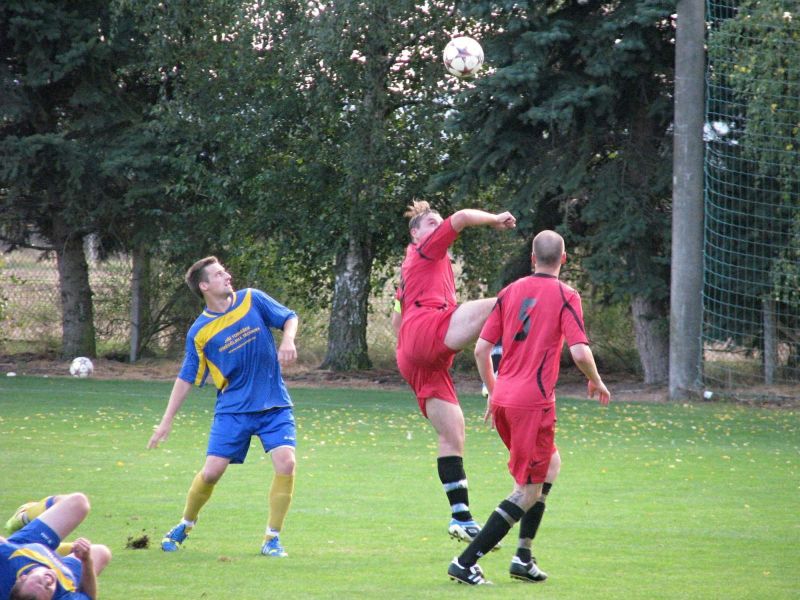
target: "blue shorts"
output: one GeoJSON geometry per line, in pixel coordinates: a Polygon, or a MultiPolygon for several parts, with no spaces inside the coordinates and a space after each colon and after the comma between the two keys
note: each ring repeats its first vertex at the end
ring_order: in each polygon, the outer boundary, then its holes
{"type": "Polygon", "coordinates": [[[8,541],[17,544],[26,544],[37,543],[42,544],[54,551],[61,543],[61,539],[56,532],[45,523],[37,518],[32,521],[8,537],[8,541]]]}
{"type": "Polygon", "coordinates": [[[265,453],[282,446],[296,447],[295,421],[291,406],[274,408],[266,411],[247,413],[231,413],[215,414],[210,433],[207,454],[229,459],[232,464],[242,464],[248,452],[252,435],[260,438],[265,453]]]}

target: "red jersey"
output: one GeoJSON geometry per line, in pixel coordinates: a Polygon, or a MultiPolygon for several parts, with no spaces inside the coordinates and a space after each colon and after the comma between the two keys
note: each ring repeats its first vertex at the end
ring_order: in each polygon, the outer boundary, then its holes
{"type": "Polygon", "coordinates": [[[448,250],[459,234],[452,226],[449,216],[420,244],[408,244],[406,255],[401,268],[401,283],[398,296],[402,304],[403,323],[417,311],[430,309],[445,310],[456,305],[455,282],[448,250]]]}
{"type": "Polygon", "coordinates": [[[550,274],[534,274],[515,281],[498,294],[497,302],[479,336],[492,344],[502,341],[503,353],[491,401],[493,405],[511,407],[540,407],[555,402],[555,387],[559,373],[561,352],[565,338],[569,346],[581,343],[588,344],[584,326],[580,296],[577,292],[550,274]]]}

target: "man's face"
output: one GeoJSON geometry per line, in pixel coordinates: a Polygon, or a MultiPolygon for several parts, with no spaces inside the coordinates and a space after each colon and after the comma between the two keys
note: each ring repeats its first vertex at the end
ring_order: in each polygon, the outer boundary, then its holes
{"type": "Polygon", "coordinates": [[[421,243],[443,222],[443,218],[437,213],[430,212],[424,215],[420,220],[416,228],[411,229],[411,234],[415,243],[421,243]]]}
{"type": "Polygon", "coordinates": [[[33,569],[24,574],[19,577],[20,587],[20,591],[29,594],[33,594],[37,600],[50,600],[53,596],[56,589],[56,585],[57,581],[55,572],[48,567],[40,566],[33,569]]]}
{"type": "Polygon", "coordinates": [[[216,297],[225,297],[233,293],[232,280],[231,276],[221,264],[217,263],[213,263],[205,268],[205,280],[200,283],[201,290],[204,292],[216,297]]]}

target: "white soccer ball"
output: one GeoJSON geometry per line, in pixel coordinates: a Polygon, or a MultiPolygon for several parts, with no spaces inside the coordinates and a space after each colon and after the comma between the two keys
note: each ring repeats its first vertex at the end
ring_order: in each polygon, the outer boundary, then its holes
{"type": "Polygon", "coordinates": [[[452,38],[446,46],[443,53],[443,58],[444,64],[448,72],[458,77],[471,77],[480,70],[484,60],[484,53],[482,47],[475,39],[465,36],[452,38]]]}
{"type": "Polygon", "coordinates": [[[88,357],[77,357],[72,362],[69,369],[72,376],[82,378],[89,377],[93,372],[93,363],[88,357]]]}

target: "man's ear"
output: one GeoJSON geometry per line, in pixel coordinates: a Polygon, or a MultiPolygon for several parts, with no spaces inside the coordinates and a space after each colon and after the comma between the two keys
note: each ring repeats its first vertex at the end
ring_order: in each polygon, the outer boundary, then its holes
{"type": "Polygon", "coordinates": [[[563,254],[562,252],[560,264],[562,264],[562,265],[566,263],[567,257],[566,252],[564,252],[563,254]]]}

